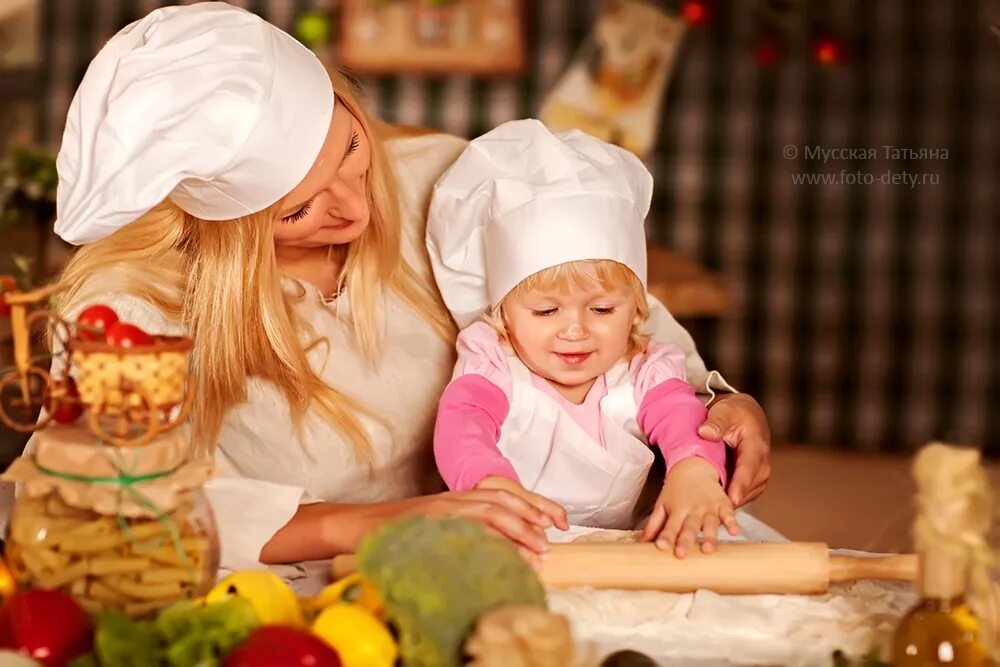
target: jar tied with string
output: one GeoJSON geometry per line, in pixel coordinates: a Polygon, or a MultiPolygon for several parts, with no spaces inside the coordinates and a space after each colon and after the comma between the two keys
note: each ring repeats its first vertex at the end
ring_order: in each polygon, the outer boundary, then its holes
{"type": "Polygon", "coordinates": [[[113,609],[138,617],[153,612],[180,599],[204,594],[213,585],[218,564],[219,548],[215,524],[202,487],[212,470],[204,460],[189,460],[187,442],[178,430],[141,447],[114,447],[95,442],[93,435],[75,427],[52,427],[36,433],[34,452],[17,460],[4,475],[4,480],[18,482],[22,489],[11,514],[6,543],[6,558],[17,582],[22,586],[64,590],[91,611],[113,609]]]}

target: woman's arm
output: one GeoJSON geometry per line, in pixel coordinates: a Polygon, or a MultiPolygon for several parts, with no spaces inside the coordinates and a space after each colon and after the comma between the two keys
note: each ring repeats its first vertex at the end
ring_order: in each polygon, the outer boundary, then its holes
{"type": "Polygon", "coordinates": [[[434,517],[462,517],[477,521],[533,553],[543,553],[549,547],[542,527],[549,525],[543,512],[515,494],[503,490],[479,489],[465,492],[451,492],[380,503],[357,505],[318,503],[300,505],[292,518],[271,537],[260,551],[260,561],[267,564],[288,563],[329,558],[342,553],[354,553],[366,535],[385,522],[406,516],[419,515],[434,517]]]}
{"type": "Polygon", "coordinates": [[[736,450],[736,465],[728,490],[729,497],[737,507],[749,502],[759,496],[765,489],[771,472],[770,457],[771,434],[765,413],[756,400],[746,394],[722,394],[708,409],[708,419],[699,427],[698,434],[707,440],[723,442],[736,450]]]}

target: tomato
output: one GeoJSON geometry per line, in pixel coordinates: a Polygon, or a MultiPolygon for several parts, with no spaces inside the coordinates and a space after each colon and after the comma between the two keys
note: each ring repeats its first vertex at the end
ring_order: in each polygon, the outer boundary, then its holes
{"type": "Polygon", "coordinates": [[[0,278],[0,317],[9,317],[11,313],[11,307],[7,304],[3,295],[5,292],[17,290],[17,284],[14,278],[8,275],[2,275],[0,278]]]}
{"type": "Polygon", "coordinates": [[[306,631],[287,626],[262,626],[256,630],[227,656],[223,663],[223,667],[341,667],[342,663],[336,651],[321,640],[306,631]]]}
{"type": "Polygon", "coordinates": [[[93,631],[89,617],[83,609],[68,595],[59,591],[39,589],[30,589],[14,593],[0,612],[0,647],[13,649],[47,666],[60,667],[90,650],[93,637],[93,631]]]}
{"type": "Polygon", "coordinates": [[[65,393],[56,402],[50,399],[46,400],[46,410],[53,413],[53,417],[55,421],[61,424],[72,424],[76,422],[82,414],[84,409],[79,399],[79,394],[75,380],[68,376],[62,383],[65,388],[65,393]]]}
{"type": "Polygon", "coordinates": [[[109,329],[119,321],[118,314],[111,308],[104,305],[94,305],[83,310],[77,318],[77,336],[84,340],[102,340],[109,329]]]}
{"type": "Polygon", "coordinates": [[[133,325],[121,322],[117,322],[108,328],[105,335],[105,341],[113,347],[126,348],[152,344],[155,339],[138,327],[133,325]]]}

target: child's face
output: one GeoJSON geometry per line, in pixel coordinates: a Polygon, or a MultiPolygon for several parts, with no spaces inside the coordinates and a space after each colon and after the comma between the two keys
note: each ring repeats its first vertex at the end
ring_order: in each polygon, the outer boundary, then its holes
{"type": "Polygon", "coordinates": [[[625,285],[606,290],[595,280],[588,289],[550,290],[537,289],[510,296],[504,301],[504,311],[510,340],[519,358],[531,371],[558,385],[571,389],[589,383],[609,370],[626,353],[632,326],[639,323],[634,292],[625,285]]]}

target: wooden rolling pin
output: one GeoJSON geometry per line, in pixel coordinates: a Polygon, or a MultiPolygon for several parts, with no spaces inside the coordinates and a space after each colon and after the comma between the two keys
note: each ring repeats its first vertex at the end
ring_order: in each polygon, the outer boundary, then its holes
{"type": "MultiPolygon", "coordinates": [[[[832,583],[863,579],[916,580],[918,558],[914,555],[895,555],[879,557],[863,557],[831,555],[825,543],[790,542],[786,543],[748,543],[720,544],[716,553],[706,555],[698,551],[678,560],[672,553],[659,550],[651,543],[579,543],[553,544],[544,559],[540,579],[547,588],[591,587],[601,589],[654,590],[682,593],[705,589],[724,594],[817,594],[826,592],[832,583]]],[[[356,567],[353,554],[333,558],[332,569],[335,580],[354,572],[356,567]]]]}

